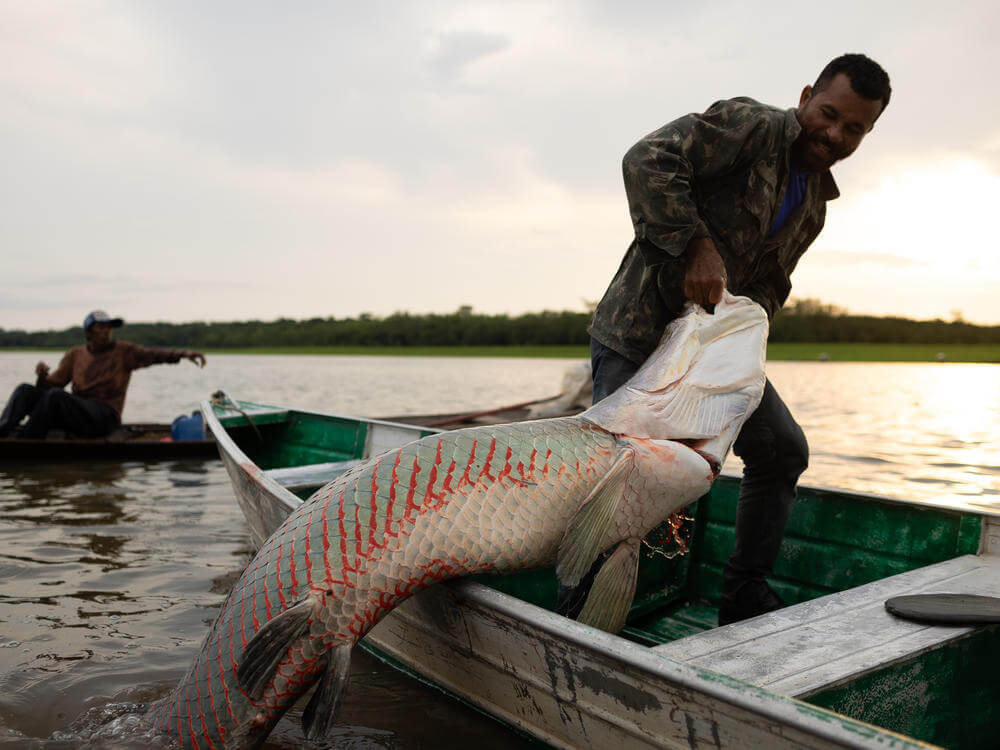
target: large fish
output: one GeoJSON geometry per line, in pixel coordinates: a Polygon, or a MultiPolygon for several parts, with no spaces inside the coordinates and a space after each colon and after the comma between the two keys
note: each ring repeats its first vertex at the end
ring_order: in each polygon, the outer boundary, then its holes
{"type": "Polygon", "coordinates": [[[432,435],[371,459],[330,483],[297,508],[261,548],[225,602],[193,665],[174,691],[151,708],[152,724],[186,746],[201,749],[261,744],[283,713],[318,680],[319,684],[302,717],[307,736],[321,737],[333,722],[348,675],[351,649],[362,636],[402,600],[436,581],[475,573],[512,571],[555,564],[560,582],[576,586],[601,552],[613,549],[597,576],[579,619],[615,633],[623,625],[634,593],[640,541],[649,531],[708,490],[738,431],[761,398],[767,321],[762,309],[748,299],[727,296],[711,315],[693,304],[667,330],[657,350],[626,385],[579,416],[459,430],[432,435]]]}

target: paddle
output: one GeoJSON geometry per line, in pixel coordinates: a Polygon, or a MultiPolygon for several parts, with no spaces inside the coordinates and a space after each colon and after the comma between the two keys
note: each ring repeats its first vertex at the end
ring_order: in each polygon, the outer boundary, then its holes
{"type": "Polygon", "coordinates": [[[964,624],[1000,623],[1000,597],[965,594],[936,593],[900,596],[888,599],[885,603],[886,610],[892,614],[903,618],[927,623],[964,624]]]}

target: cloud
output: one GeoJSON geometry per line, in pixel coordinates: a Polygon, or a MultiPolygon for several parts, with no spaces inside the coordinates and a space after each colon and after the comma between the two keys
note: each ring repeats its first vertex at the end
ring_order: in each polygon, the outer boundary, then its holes
{"type": "Polygon", "coordinates": [[[175,277],[113,274],[81,274],[56,274],[12,282],[0,282],[0,328],[36,329],[40,327],[61,328],[77,324],[90,309],[101,308],[132,321],[149,321],[169,319],[165,312],[178,300],[186,300],[189,308],[184,316],[169,318],[178,322],[212,316],[200,303],[206,299],[237,299],[243,295],[265,293],[270,287],[264,280],[257,282],[236,279],[175,277]]]}
{"type": "Polygon", "coordinates": [[[996,285],[988,260],[996,254],[989,218],[1000,199],[998,184],[1000,98],[986,96],[996,51],[990,32],[1000,20],[996,2],[971,2],[942,15],[938,4],[923,0],[879,4],[850,0],[832,17],[804,3],[776,2],[764,9],[732,0],[708,3],[493,0],[349,3],[308,0],[280,8],[260,0],[137,4],[114,0],[84,0],[70,5],[0,4],[0,40],[7,63],[0,72],[0,139],[5,144],[0,235],[5,260],[0,325],[65,325],[93,306],[117,307],[132,319],[212,319],[449,310],[468,302],[487,312],[569,307],[603,293],[632,235],[621,177],[621,156],[638,138],[672,118],[726,96],[745,95],[787,107],[846,39],[884,64],[894,79],[893,103],[857,155],[835,170],[845,197],[831,204],[826,228],[795,274],[813,295],[833,302],[860,267],[872,278],[901,275],[916,289],[921,272],[942,289],[959,286],[963,276],[996,285]],[[69,303],[65,312],[39,309],[43,296],[69,303]],[[272,285],[267,295],[254,293],[261,279],[272,285]],[[966,266],[974,259],[984,264],[975,275],[966,266]]]}
{"type": "Polygon", "coordinates": [[[440,81],[454,82],[463,76],[467,68],[477,61],[510,48],[512,40],[506,34],[471,30],[445,32],[438,34],[433,43],[433,49],[428,58],[428,66],[440,81]]]}

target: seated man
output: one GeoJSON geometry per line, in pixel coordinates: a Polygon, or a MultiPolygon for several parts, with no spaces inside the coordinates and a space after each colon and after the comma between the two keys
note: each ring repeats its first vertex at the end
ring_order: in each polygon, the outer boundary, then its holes
{"type": "Polygon", "coordinates": [[[113,339],[113,329],[122,325],[122,318],[111,318],[103,310],[95,310],[86,316],[83,326],[87,344],[68,349],[54,373],[43,361],[36,366],[37,385],[22,384],[14,390],[0,418],[0,437],[43,438],[50,429],[62,429],[80,437],[101,437],[107,435],[119,426],[131,372],[136,369],[160,363],[175,363],[184,358],[204,367],[205,356],[199,351],[151,348],[113,339]],[[72,395],[62,388],[72,381],[72,395]],[[18,427],[25,416],[30,417],[24,426],[18,427]]]}

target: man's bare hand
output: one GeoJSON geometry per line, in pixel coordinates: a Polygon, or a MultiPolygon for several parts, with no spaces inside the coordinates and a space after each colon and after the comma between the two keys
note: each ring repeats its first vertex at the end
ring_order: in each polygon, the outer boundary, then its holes
{"type": "Polygon", "coordinates": [[[181,357],[188,359],[200,367],[204,367],[206,363],[206,358],[200,351],[188,350],[183,350],[181,357]]]}
{"type": "Polygon", "coordinates": [[[684,288],[685,296],[700,305],[704,306],[717,304],[721,301],[727,282],[725,266],[710,237],[692,238],[685,251],[687,259],[684,288]]]}
{"type": "Polygon", "coordinates": [[[39,362],[36,366],[35,371],[37,378],[44,378],[48,376],[50,369],[48,365],[43,362],[39,362]]]}

